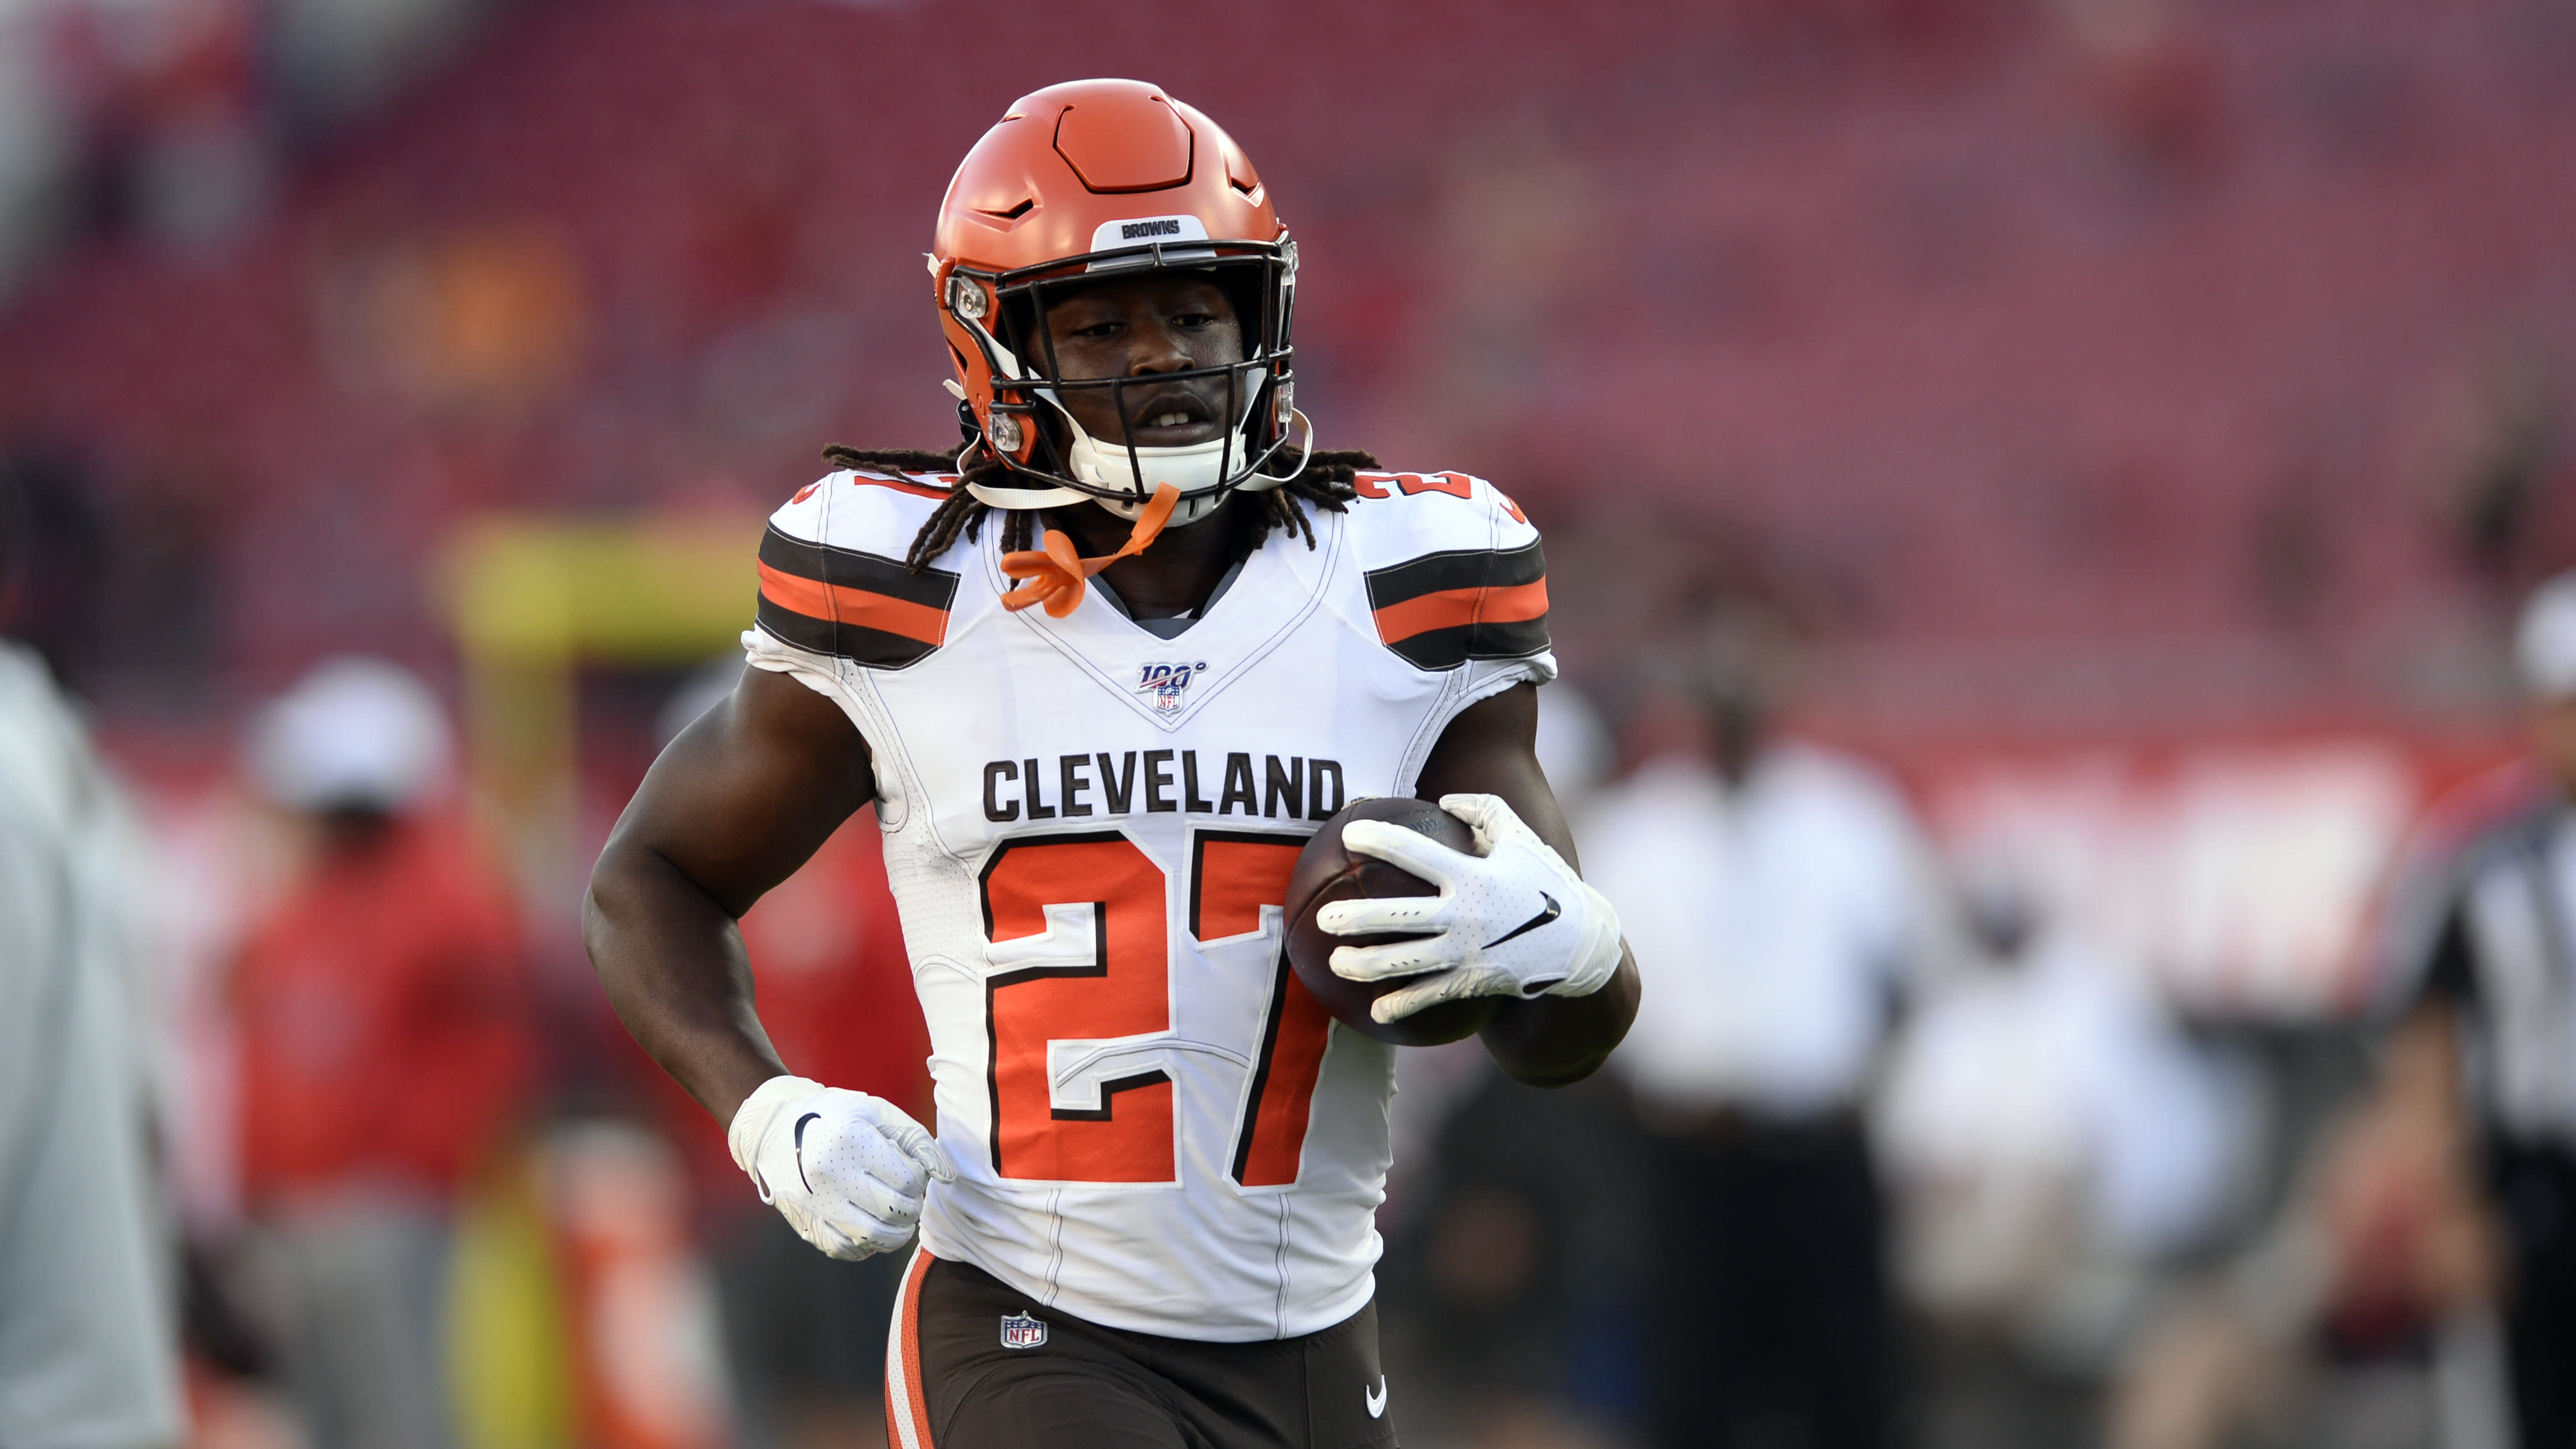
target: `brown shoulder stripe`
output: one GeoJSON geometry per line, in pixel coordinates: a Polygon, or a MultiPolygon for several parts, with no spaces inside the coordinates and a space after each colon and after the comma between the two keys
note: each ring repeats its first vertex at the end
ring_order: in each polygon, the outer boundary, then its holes
{"type": "Polygon", "coordinates": [[[1454,551],[1428,555],[1364,575],[1380,641],[1419,667],[1435,670],[1455,669],[1471,659],[1521,658],[1549,648],[1544,556],[1539,540],[1516,549],[1454,551]]]}
{"type": "Polygon", "coordinates": [[[895,559],[793,539],[772,527],[763,538],[759,554],[760,591],[757,620],[762,628],[787,643],[819,653],[833,654],[872,668],[900,669],[921,660],[944,642],[945,630],[960,578],[956,572],[927,569],[916,575],[895,559]]]}

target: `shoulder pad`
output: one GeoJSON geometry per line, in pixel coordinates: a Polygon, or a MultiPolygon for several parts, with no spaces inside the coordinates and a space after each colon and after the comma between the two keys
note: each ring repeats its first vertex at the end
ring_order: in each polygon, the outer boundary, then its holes
{"type": "Polygon", "coordinates": [[[1545,565],[1538,533],[1517,505],[1489,482],[1461,473],[1400,473],[1371,471],[1354,477],[1358,496],[1349,504],[1350,530],[1379,640],[1421,669],[1449,670],[1473,660],[1526,658],[1549,651],[1545,565]]]}
{"type": "Polygon", "coordinates": [[[927,567],[915,574],[902,563],[914,538],[948,493],[946,476],[923,482],[845,470],[809,484],[772,515],[760,546],[758,624],[762,630],[798,648],[874,668],[901,669],[927,656],[943,642],[959,582],[958,572],[927,567]]]}

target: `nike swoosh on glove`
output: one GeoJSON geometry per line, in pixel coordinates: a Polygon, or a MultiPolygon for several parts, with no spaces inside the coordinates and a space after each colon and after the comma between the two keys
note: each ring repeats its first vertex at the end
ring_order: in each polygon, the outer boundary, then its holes
{"type": "Polygon", "coordinates": [[[900,1247],[914,1233],[930,1180],[954,1181],[928,1130],[886,1100],[864,1093],[825,1087],[811,1079],[782,1075],[765,1081],[739,1108],[727,1132],[732,1156],[752,1179],[762,1200],[772,1204],[803,1239],[833,1258],[855,1260],[900,1247]]]}
{"type": "Polygon", "coordinates": [[[1466,855],[1391,822],[1360,820],[1345,825],[1341,840],[1348,849],[1386,861],[1437,886],[1438,895],[1334,901],[1318,911],[1317,924],[1334,934],[1427,933],[1420,939],[1377,945],[1336,947],[1328,963],[1338,976],[1368,982],[1418,976],[1425,979],[1379,997],[1372,1006],[1373,1019],[1386,1024],[1440,1002],[1474,996],[1588,995],[1610,981],[1622,957],[1619,921],[1612,905],[1584,881],[1496,795],[1452,793],[1436,802],[1471,827],[1480,855],[1466,855]]]}

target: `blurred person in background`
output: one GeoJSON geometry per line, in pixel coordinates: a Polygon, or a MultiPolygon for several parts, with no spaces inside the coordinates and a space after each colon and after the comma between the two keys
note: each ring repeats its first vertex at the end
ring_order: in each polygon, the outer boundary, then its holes
{"type": "Polygon", "coordinates": [[[2420,1023],[2398,1033],[2376,1085],[2334,1111],[2301,1148],[2282,1202],[2259,1232],[2202,1271],[2171,1285],[2150,1323],[2130,1338],[2104,1419],[2107,1449],[2213,1449],[2239,1442],[2414,1445],[2430,1442],[2444,1449],[2509,1449],[2514,1442],[2500,1335],[2491,1310],[2497,1290],[2497,1245],[2474,1165],[2475,1150],[2458,1099],[2457,1059],[2420,1023]]]}
{"type": "Polygon", "coordinates": [[[2532,755],[2539,771],[2521,808],[2468,841],[2425,910],[2403,919],[2394,976],[2412,1002],[2387,1043],[2386,1079],[2394,1110],[2424,1124],[2426,1174],[2476,1172],[2498,1250],[2503,1334],[2513,1419],[2522,1449],[2569,1449],[2576,1444],[2576,814],[2569,802],[2576,785],[2576,573],[2567,573],[2536,589],[2521,615],[2513,656],[2529,702],[2532,755]]]}
{"type": "Polygon", "coordinates": [[[2381,961],[2389,1017],[2375,1082],[2322,1137],[2272,1228],[2169,1314],[2136,1355],[2109,1420],[2112,1449],[2207,1449],[2247,1424],[2313,1409],[2300,1385],[2317,1364],[2395,1358],[2429,1362],[2430,1414],[2444,1449],[2568,1449],[2576,1444],[2576,810],[2576,574],[2562,574],[2534,591],[2520,618],[2512,654],[2528,705],[2529,761],[2477,780],[2437,805],[2422,834],[2432,842],[2391,889],[2381,961]]]}
{"type": "MultiPolygon", "coordinates": [[[[161,1449],[183,1439],[173,1235],[151,1147],[152,1121],[141,1007],[133,992],[151,973],[139,969],[142,838],[122,794],[93,750],[84,728],[34,652],[0,637],[0,1443],[15,1449],[161,1449]]],[[[26,544],[9,477],[0,472],[0,628],[8,625],[12,550],[26,544]]]]}
{"type": "Polygon", "coordinates": [[[1737,606],[1712,623],[1687,681],[1705,727],[1706,753],[1659,756],[1602,796],[1583,828],[1595,881],[1623,907],[1652,1001],[1615,1060],[1647,1127],[1651,1284],[1647,1397],[1654,1443],[1674,1446],[1749,1443],[1786,1420],[1829,1449],[1885,1443],[1891,1394],[1888,1292],[1882,1252],[1882,1206],[1859,1109],[1903,982],[1933,964],[1945,914],[1913,816],[1895,786],[1865,762],[1770,731],[1790,641],[1784,623],[1764,609],[1737,606]]]}
{"type": "Polygon", "coordinates": [[[528,993],[512,911],[459,828],[434,810],[450,757],[448,726],[436,695],[412,673],[378,659],[340,658],[319,665],[259,715],[248,748],[253,784],[301,833],[302,872],[246,936],[230,980],[240,1035],[243,1187],[284,1318],[283,1366],[315,1449],[440,1449],[451,1441],[443,1350],[450,1205],[458,1186],[520,1104],[533,1058],[528,993]]]}
{"type": "Polygon", "coordinates": [[[1976,862],[1959,871],[1971,952],[1925,999],[1896,1039],[1873,1109],[1873,1135],[1897,1205],[1898,1281],[1930,1326],[1938,1365],[1923,1416],[1927,1449],[2082,1443],[2097,1431],[2100,1389],[2154,1298],[2160,1263],[2200,1239],[2230,1200],[2242,1148],[2234,1083],[2179,1032],[2139,968],[2107,953],[2042,904],[2022,877],[1998,862],[1976,862]]]}
{"type": "MultiPolygon", "coordinates": [[[[865,807],[835,832],[803,867],[766,895],[740,922],[763,1020],[782,1055],[824,1078],[885,1099],[920,1117],[930,1112],[929,1039],[913,988],[873,807],[865,807]]],[[[722,1302],[728,1364],[748,1449],[846,1444],[883,1433],[882,1384],[887,1332],[903,1270],[901,1256],[883,1254],[855,1262],[818,1257],[780,1215],[737,1193],[720,1201],[713,1262],[722,1302]]],[[[680,687],[664,711],[659,732],[664,744],[733,692],[746,666],[735,654],[709,664],[680,687]]],[[[730,1173],[721,1134],[696,1103],[673,1091],[672,1132],[695,1139],[730,1173]]]]}
{"type": "MultiPolygon", "coordinates": [[[[1550,1092],[1517,1082],[1451,1048],[1406,1053],[1425,1062],[1450,1062],[1453,1076],[1426,1084],[1440,1097],[1434,1131],[1413,1150],[1401,1210],[1380,1217],[1388,1245],[1380,1275],[1391,1372],[1413,1387],[1407,1442],[1537,1446],[1591,1444],[1637,1416],[1638,1282],[1658,1269],[1641,1242],[1643,1195],[1624,1101],[1609,1082],[1550,1092]]],[[[1400,1070],[1398,1101],[1425,1084],[1400,1070]]]]}

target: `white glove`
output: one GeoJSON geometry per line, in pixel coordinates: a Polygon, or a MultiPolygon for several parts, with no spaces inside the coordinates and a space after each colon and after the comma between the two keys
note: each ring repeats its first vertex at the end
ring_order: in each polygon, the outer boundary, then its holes
{"type": "Polygon", "coordinates": [[[1437,932],[1418,939],[1364,947],[1338,946],[1328,963],[1337,976],[1364,982],[1419,976],[1424,980],[1376,999],[1372,1018],[1386,1024],[1441,1002],[1473,996],[1586,996],[1610,981],[1623,956],[1616,909],[1584,881],[1496,795],[1452,793],[1436,803],[1471,827],[1480,855],[1466,855],[1392,822],[1361,820],[1348,823],[1341,838],[1348,849],[1384,860],[1439,887],[1438,895],[1329,902],[1316,915],[1322,929],[1340,935],[1437,932]]]}
{"type": "Polygon", "coordinates": [[[929,1131],[889,1102],[864,1093],[824,1087],[811,1079],[782,1075],[765,1081],[739,1108],[727,1132],[732,1157],[751,1176],[762,1200],[775,1206],[799,1236],[833,1258],[855,1260],[900,1247],[913,1234],[930,1180],[953,1181],[954,1175],[941,1158],[929,1131]]]}

